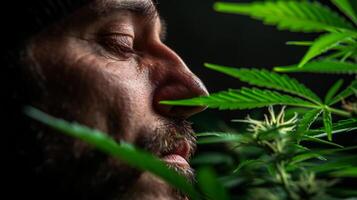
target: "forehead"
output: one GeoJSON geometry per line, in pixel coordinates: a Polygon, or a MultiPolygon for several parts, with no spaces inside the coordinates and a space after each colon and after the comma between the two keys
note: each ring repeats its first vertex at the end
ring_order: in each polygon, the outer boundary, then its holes
{"type": "Polygon", "coordinates": [[[123,11],[128,11],[138,16],[142,19],[149,24],[155,24],[154,26],[158,28],[161,40],[165,40],[166,36],[166,23],[159,15],[156,7],[157,3],[157,0],[93,0],[89,5],[90,10],[90,14],[95,16],[91,16],[101,18],[106,16],[110,16],[112,14],[120,13],[123,11]]]}
{"type": "Polygon", "coordinates": [[[158,13],[154,3],[153,0],[94,0],[94,2],[91,7],[95,12],[101,15],[106,14],[113,12],[125,10],[133,13],[139,15],[149,18],[154,18],[158,16],[158,13]]]}

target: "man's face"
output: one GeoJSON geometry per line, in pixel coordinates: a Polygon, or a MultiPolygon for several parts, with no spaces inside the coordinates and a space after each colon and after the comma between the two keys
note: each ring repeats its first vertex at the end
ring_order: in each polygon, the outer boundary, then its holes
{"type": "MultiPolygon", "coordinates": [[[[62,22],[35,37],[30,44],[28,60],[32,67],[33,73],[41,80],[39,86],[43,92],[32,104],[55,116],[78,122],[105,132],[117,140],[127,141],[147,150],[158,156],[185,175],[192,176],[192,171],[186,162],[194,150],[195,142],[191,128],[185,119],[194,114],[203,110],[203,107],[181,107],[162,105],[158,102],[164,100],[188,98],[207,94],[205,87],[176,54],[161,41],[165,30],[152,2],[148,0],[96,0],[80,9],[62,22]]],[[[101,199],[121,198],[128,199],[178,199],[179,195],[160,180],[146,173],[139,173],[119,161],[114,161],[80,142],[54,134],[40,134],[40,138],[43,143],[46,161],[43,166],[48,174],[70,174],[61,176],[78,190],[88,191],[88,199],[102,192],[101,199]]]]}

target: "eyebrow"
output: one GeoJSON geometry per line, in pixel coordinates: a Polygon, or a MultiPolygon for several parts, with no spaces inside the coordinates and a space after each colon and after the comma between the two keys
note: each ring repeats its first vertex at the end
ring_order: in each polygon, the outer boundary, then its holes
{"type": "Polygon", "coordinates": [[[159,15],[156,7],[157,1],[155,0],[144,1],[136,0],[124,0],[120,1],[107,1],[94,9],[97,11],[97,14],[101,15],[119,11],[128,11],[133,13],[144,18],[146,21],[150,22],[154,20],[154,19],[158,17],[161,23],[160,32],[160,39],[164,41],[166,39],[167,31],[167,26],[165,20],[161,17],[159,15]]]}
{"type": "Polygon", "coordinates": [[[99,14],[106,14],[120,10],[126,10],[145,17],[152,18],[156,17],[157,15],[157,10],[154,3],[151,1],[131,0],[124,0],[120,1],[111,0],[107,1],[102,1],[98,4],[96,4],[94,8],[97,12],[99,14]]]}

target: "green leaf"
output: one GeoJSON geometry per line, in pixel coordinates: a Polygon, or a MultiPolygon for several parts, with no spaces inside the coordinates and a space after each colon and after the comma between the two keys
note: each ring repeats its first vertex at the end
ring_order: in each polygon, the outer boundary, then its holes
{"type": "Polygon", "coordinates": [[[198,184],[199,185],[201,190],[207,197],[207,199],[214,200],[228,200],[230,199],[225,188],[224,188],[223,184],[219,182],[213,170],[209,168],[203,168],[198,170],[197,174],[198,184]]]}
{"type": "MultiPolygon", "coordinates": [[[[338,122],[333,124],[333,129],[332,133],[333,135],[336,134],[341,133],[345,134],[352,131],[357,130],[357,119],[355,118],[351,118],[350,119],[342,120],[338,121],[338,122]]],[[[325,133],[325,129],[323,128],[320,129],[310,130],[307,132],[308,135],[314,137],[312,138],[317,138],[326,137],[327,135],[327,133],[325,133]]]]}
{"type": "Polygon", "coordinates": [[[277,92],[268,90],[264,90],[253,88],[243,88],[239,90],[235,90],[231,89],[227,91],[224,91],[212,94],[209,96],[196,97],[196,98],[180,100],[168,101],[161,101],[160,103],[169,105],[192,106],[207,106],[210,108],[217,108],[221,110],[249,109],[263,107],[273,105],[285,105],[302,107],[315,108],[316,105],[296,97],[294,97],[287,95],[281,94],[277,92]]]}
{"type": "Polygon", "coordinates": [[[335,32],[337,33],[330,33],[323,35],[316,39],[303,58],[299,64],[298,67],[302,67],[303,66],[309,61],[314,58],[331,49],[336,46],[342,42],[346,41],[346,40],[356,36],[350,33],[341,33],[335,32]]]}
{"type": "Polygon", "coordinates": [[[325,130],[327,134],[328,140],[331,141],[332,139],[332,118],[331,113],[328,109],[324,109],[323,112],[323,122],[325,130]]]}
{"type": "Polygon", "coordinates": [[[252,69],[240,68],[240,69],[222,66],[213,64],[205,63],[205,65],[207,68],[215,70],[231,76],[237,78],[242,81],[246,82],[250,84],[255,85],[262,87],[270,88],[284,91],[289,93],[294,94],[312,101],[316,103],[320,103],[321,101],[319,97],[307,87],[300,83],[295,79],[291,78],[286,75],[277,74],[264,69],[258,70],[260,69],[252,69]]]}
{"type": "Polygon", "coordinates": [[[357,64],[347,62],[343,62],[328,60],[323,60],[319,61],[316,61],[307,63],[302,67],[297,67],[297,65],[275,67],[274,70],[278,72],[302,72],[319,73],[323,73],[344,74],[357,74],[357,64]]]}
{"type": "Polygon", "coordinates": [[[262,164],[266,163],[265,161],[261,160],[245,160],[241,162],[240,163],[237,168],[233,171],[233,173],[237,173],[238,172],[244,167],[258,164],[262,164]]]}
{"type": "Polygon", "coordinates": [[[349,119],[341,120],[333,124],[333,130],[346,129],[348,129],[357,128],[357,118],[351,118],[349,119]]]}
{"type": "Polygon", "coordinates": [[[317,151],[321,154],[326,155],[331,154],[335,154],[339,152],[350,151],[356,150],[357,148],[357,146],[348,146],[350,147],[346,147],[334,149],[324,149],[317,151]]]}
{"type": "Polygon", "coordinates": [[[341,87],[343,84],[343,79],[339,79],[328,91],[326,96],[325,97],[325,101],[324,99],[325,104],[329,105],[330,103],[330,102],[335,95],[341,87]]]}
{"type": "Polygon", "coordinates": [[[146,170],[161,178],[171,185],[181,190],[193,199],[199,199],[199,195],[185,177],[182,176],[172,169],[171,169],[162,161],[148,153],[138,149],[131,145],[123,142],[119,144],[104,133],[98,130],[93,130],[87,127],[74,123],[70,123],[63,120],[52,117],[34,108],[28,108],[24,111],[28,116],[47,125],[52,128],[72,137],[77,138],[93,146],[107,154],[119,159],[140,170],[146,170]]]}
{"type": "Polygon", "coordinates": [[[301,162],[311,159],[316,158],[320,160],[328,160],[321,155],[315,152],[307,152],[309,153],[304,153],[297,155],[293,157],[292,156],[291,163],[289,163],[293,165],[298,163],[301,162]]]}
{"type": "Polygon", "coordinates": [[[297,129],[297,135],[301,136],[304,132],[308,130],[311,125],[318,117],[321,114],[322,110],[320,109],[314,109],[309,111],[305,114],[304,114],[302,118],[299,122],[297,129]]]}
{"type": "Polygon", "coordinates": [[[219,180],[223,185],[226,188],[235,188],[240,185],[246,181],[246,178],[239,176],[236,174],[230,174],[225,176],[221,176],[220,175],[219,180]]]}
{"type": "Polygon", "coordinates": [[[329,105],[332,105],[354,94],[355,94],[355,90],[357,90],[357,80],[354,80],[346,89],[342,91],[331,100],[329,101],[329,105]]]}
{"type": "Polygon", "coordinates": [[[197,142],[199,144],[208,144],[221,143],[232,142],[240,144],[243,143],[247,143],[251,141],[250,138],[245,135],[239,134],[224,133],[216,132],[208,132],[204,133],[200,133],[195,135],[199,138],[197,142]]]}
{"type": "Polygon", "coordinates": [[[301,46],[310,46],[314,43],[311,41],[290,41],[286,42],[286,45],[290,45],[301,46]]]}
{"type": "Polygon", "coordinates": [[[354,57],[357,55],[357,51],[356,46],[357,45],[353,44],[349,46],[344,45],[342,46],[336,46],[336,48],[331,49],[336,51],[329,53],[329,54],[324,56],[324,59],[327,60],[338,60],[341,62],[345,62],[346,60],[352,58],[350,57],[354,57]]]}
{"type": "Polygon", "coordinates": [[[219,12],[238,14],[248,15],[254,18],[264,21],[265,24],[272,25],[276,25],[281,30],[287,30],[297,32],[311,32],[332,31],[346,29],[354,30],[352,25],[343,18],[327,7],[322,5],[317,2],[313,2],[303,1],[299,2],[293,1],[268,1],[264,2],[244,3],[238,3],[218,2],[214,4],[214,9],[219,12]]]}
{"type": "Polygon", "coordinates": [[[332,0],[333,3],[345,14],[357,25],[357,2],[354,0],[332,0]]]}
{"type": "Polygon", "coordinates": [[[302,141],[311,141],[323,144],[334,146],[340,148],[344,148],[343,146],[336,143],[335,143],[321,139],[316,137],[304,135],[302,138],[302,141]]]}
{"type": "Polygon", "coordinates": [[[357,178],[357,167],[355,166],[353,167],[347,167],[343,169],[335,171],[329,174],[332,176],[337,177],[350,177],[357,178]]]}

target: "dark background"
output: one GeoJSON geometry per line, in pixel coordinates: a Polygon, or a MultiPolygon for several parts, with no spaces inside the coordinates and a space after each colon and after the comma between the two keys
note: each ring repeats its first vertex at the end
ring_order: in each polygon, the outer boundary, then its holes
{"type": "MultiPolygon", "coordinates": [[[[207,62],[229,66],[251,68],[251,67],[272,69],[275,66],[281,66],[294,64],[298,63],[308,48],[307,47],[291,46],[284,44],[288,41],[310,41],[320,34],[314,33],[292,33],[288,31],[279,31],[273,26],[266,26],[260,21],[254,20],[247,16],[219,13],[215,12],[213,9],[214,0],[160,0],[158,4],[159,11],[167,23],[167,34],[166,44],[176,51],[186,63],[194,73],[198,75],[205,84],[210,92],[215,92],[229,88],[239,88],[247,85],[238,80],[208,69],[203,66],[203,62],[207,62]]],[[[289,75],[296,78],[317,93],[320,97],[324,97],[329,87],[339,78],[348,79],[347,76],[343,76],[300,73],[290,74],[289,75]]],[[[201,117],[210,116],[210,118],[222,119],[229,123],[230,119],[235,118],[244,118],[248,112],[246,111],[226,111],[208,110],[198,116],[201,117]]],[[[240,0],[230,1],[233,2],[253,2],[248,0],[244,1],[240,0]]],[[[348,84],[347,80],[344,84],[348,84]]]]}

